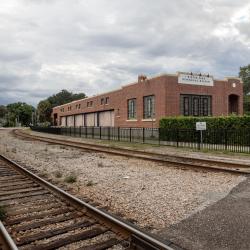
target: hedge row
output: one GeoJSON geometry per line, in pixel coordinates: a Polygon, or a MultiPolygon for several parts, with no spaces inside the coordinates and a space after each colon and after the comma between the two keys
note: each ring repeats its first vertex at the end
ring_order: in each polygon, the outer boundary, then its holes
{"type": "Polygon", "coordinates": [[[232,116],[222,117],[224,116],[218,117],[182,117],[184,116],[176,117],[165,117],[160,120],[160,128],[173,129],[195,129],[195,126],[196,122],[201,122],[199,121],[206,122],[207,124],[207,128],[208,130],[212,129],[233,129],[231,130],[238,129],[250,129],[250,116],[232,116]]]}

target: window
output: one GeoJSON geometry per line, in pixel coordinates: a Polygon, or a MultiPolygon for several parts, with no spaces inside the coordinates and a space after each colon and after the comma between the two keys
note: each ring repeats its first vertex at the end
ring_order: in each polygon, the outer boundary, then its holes
{"type": "Polygon", "coordinates": [[[105,100],[105,104],[108,104],[109,100],[109,97],[106,97],[105,100]]]}
{"type": "Polygon", "coordinates": [[[200,111],[199,113],[200,110],[199,99],[198,97],[194,97],[193,100],[193,116],[199,116],[200,115],[200,111]]]}
{"type": "Polygon", "coordinates": [[[104,105],[104,98],[101,98],[101,105],[104,105]]]}
{"type": "Polygon", "coordinates": [[[202,107],[202,111],[201,109],[202,113],[202,116],[208,116],[209,115],[208,102],[208,98],[202,98],[202,105],[201,103],[202,107]]]}
{"type": "Polygon", "coordinates": [[[135,98],[133,99],[129,99],[128,102],[128,119],[136,119],[136,100],[135,98]]]}
{"type": "Polygon", "coordinates": [[[93,101],[89,101],[88,103],[87,101],[87,107],[92,107],[93,103],[93,101]]]}
{"type": "Polygon", "coordinates": [[[180,113],[185,116],[210,116],[212,115],[211,106],[212,102],[212,98],[211,96],[203,95],[180,95],[180,113]]]}
{"type": "Polygon", "coordinates": [[[143,97],[143,105],[144,109],[143,116],[144,119],[154,118],[155,114],[155,96],[153,95],[149,96],[147,96],[143,97]]]}
{"type": "Polygon", "coordinates": [[[188,97],[184,97],[184,112],[183,112],[185,116],[188,116],[189,114],[189,98],[188,97]]]}
{"type": "Polygon", "coordinates": [[[71,106],[68,106],[68,111],[71,111],[71,106]]]}

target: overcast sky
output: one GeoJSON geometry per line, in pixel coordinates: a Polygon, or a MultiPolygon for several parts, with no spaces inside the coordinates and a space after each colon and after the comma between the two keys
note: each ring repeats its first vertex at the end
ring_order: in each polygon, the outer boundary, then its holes
{"type": "Polygon", "coordinates": [[[238,75],[239,67],[250,63],[250,0],[178,0],[174,1],[160,0],[25,0],[0,0],[0,104],[22,101],[35,105],[42,99],[63,89],[78,92],[84,92],[89,96],[118,88],[122,85],[136,81],[138,74],[145,74],[149,76],[165,73],[174,73],[178,71],[188,71],[209,73],[220,79],[226,76],[238,75]]]}

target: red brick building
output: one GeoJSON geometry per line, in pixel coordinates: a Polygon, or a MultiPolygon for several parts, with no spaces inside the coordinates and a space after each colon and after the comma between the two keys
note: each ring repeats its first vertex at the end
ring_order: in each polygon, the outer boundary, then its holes
{"type": "Polygon", "coordinates": [[[128,127],[158,127],[160,118],[167,116],[217,116],[234,114],[243,115],[243,85],[241,79],[234,77],[229,77],[222,80],[214,80],[213,76],[180,72],[176,74],[168,74],[148,79],[146,76],[139,76],[137,82],[124,86],[117,90],[69,103],[53,108],[52,116],[54,125],[65,126],[105,126],[128,127]]]}

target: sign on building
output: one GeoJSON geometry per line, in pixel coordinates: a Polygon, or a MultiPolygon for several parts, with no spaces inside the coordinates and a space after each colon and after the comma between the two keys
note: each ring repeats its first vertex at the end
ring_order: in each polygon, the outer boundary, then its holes
{"type": "Polygon", "coordinates": [[[214,82],[213,77],[208,75],[204,75],[188,73],[179,73],[178,78],[178,83],[183,84],[201,85],[206,86],[214,86],[214,82]]]}
{"type": "Polygon", "coordinates": [[[201,131],[206,130],[206,122],[196,122],[196,130],[200,130],[201,131]]]}

